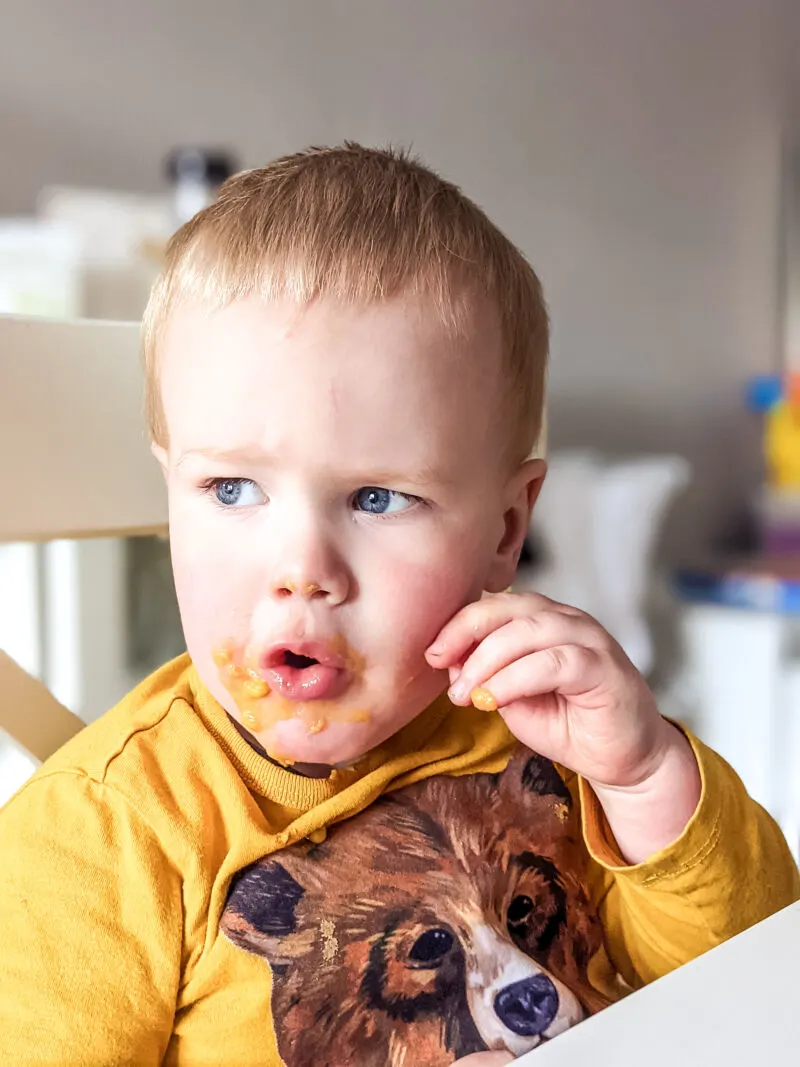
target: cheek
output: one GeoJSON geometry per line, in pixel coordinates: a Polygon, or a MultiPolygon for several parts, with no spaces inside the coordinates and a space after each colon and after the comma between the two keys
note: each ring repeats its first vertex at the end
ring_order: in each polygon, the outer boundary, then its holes
{"type": "Polygon", "coordinates": [[[475,568],[468,566],[457,555],[433,565],[397,563],[388,568],[380,582],[380,601],[395,640],[402,634],[402,644],[424,651],[435,638],[443,626],[464,606],[480,597],[482,590],[480,580],[475,578],[475,568]]]}
{"type": "Polygon", "coordinates": [[[187,644],[194,656],[199,652],[198,646],[218,642],[222,636],[235,637],[250,618],[254,601],[263,579],[253,573],[253,569],[243,566],[244,553],[233,553],[228,539],[222,541],[218,535],[201,523],[182,521],[183,517],[171,511],[170,520],[171,551],[175,587],[187,644]]]}

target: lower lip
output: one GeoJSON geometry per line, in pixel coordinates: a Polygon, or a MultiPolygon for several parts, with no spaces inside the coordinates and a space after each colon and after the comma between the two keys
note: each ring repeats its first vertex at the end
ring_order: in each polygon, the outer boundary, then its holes
{"type": "Polygon", "coordinates": [[[262,674],[272,690],[276,691],[290,701],[304,701],[332,699],[341,695],[349,681],[349,673],[341,669],[321,664],[317,664],[302,669],[288,666],[282,666],[263,670],[262,674]]]}

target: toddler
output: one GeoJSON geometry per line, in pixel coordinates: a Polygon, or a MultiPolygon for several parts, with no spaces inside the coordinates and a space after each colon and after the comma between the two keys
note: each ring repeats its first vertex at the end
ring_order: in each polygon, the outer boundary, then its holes
{"type": "Polygon", "coordinates": [[[216,201],[175,234],[145,315],[144,348],[150,435],[167,484],[173,567],[188,653],[162,668],[49,760],[0,813],[0,1062],[11,1064],[428,1067],[506,1063],[798,898],[798,874],[780,832],[719,757],[660,715],[648,687],[611,636],[585,613],[536,595],[508,594],[546,465],[535,453],[542,415],[549,324],[539,281],[521,254],[462,192],[404,154],[349,145],[305,151],[230,179],[216,201]]]}

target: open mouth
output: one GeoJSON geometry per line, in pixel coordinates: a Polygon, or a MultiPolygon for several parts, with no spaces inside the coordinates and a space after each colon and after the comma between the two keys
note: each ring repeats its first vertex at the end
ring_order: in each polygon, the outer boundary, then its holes
{"type": "Polygon", "coordinates": [[[335,698],[340,696],[351,680],[352,676],[341,656],[324,643],[305,642],[294,646],[281,645],[275,646],[265,654],[261,661],[261,672],[271,689],[293,701],[304,701],[335,698]]]}
{"type": "Polygon", "coordinates": [[[285,666],[301,670],[306,668],[315,666],[319,661],[313,657],[295,653],[287,649],[283,652],[285,666]]]}

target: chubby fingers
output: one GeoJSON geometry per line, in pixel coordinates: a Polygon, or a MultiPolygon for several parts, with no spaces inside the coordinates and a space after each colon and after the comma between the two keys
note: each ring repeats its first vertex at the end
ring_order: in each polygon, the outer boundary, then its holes
{"type": "Polygon", "coordinates": [[[473,648],[492,632],[516,618],[534,615],[544,610],[557,611],[565,615],[586,617],[576,609],[561,605],[539,594],[498,594],[469,604],[448,621],[426,652],[426,657],[431,665],[442,670],[462,664],[473,648]]]}
{"type": "Polygon", "coordinates": [[[458,673],[453,671],[450,697],[457,704],[469,704],[471,692],[477,688],[487,687],[496,696],[488,681],[513,663],[534,653],[556,647],[574,645],[601,650],[608,639],[600,627],[587,616],[565,614],[556,610],[543,610],[535,614],[518,616],[487,635],[468,656],[458,673]]]}
{"type": "Polygon", "coordinates": [[[600,650],[580,645],[567,644],[554,646],[522,656],[467,690],[466,697],[456,696],[451,687],[450,698],[454,703],[467,705],[471,702],[483,710],[489,711],[507,707],[517,702],[551,693],[559,693],[567,697],[574,697],[602,686],[607,673],[607,658],[600,650]]]}

